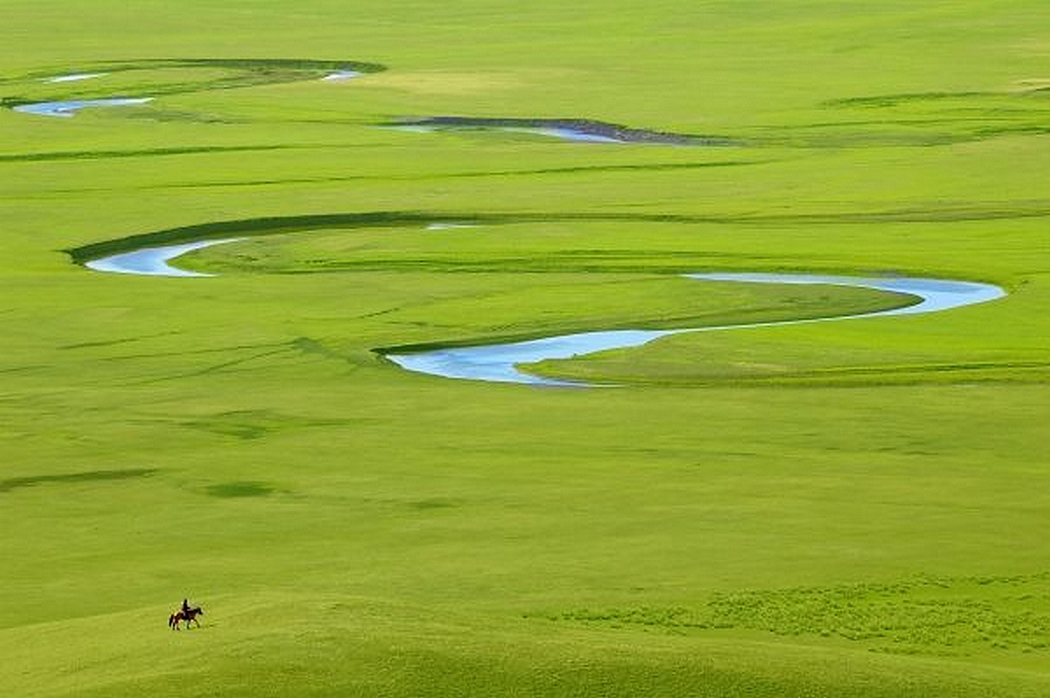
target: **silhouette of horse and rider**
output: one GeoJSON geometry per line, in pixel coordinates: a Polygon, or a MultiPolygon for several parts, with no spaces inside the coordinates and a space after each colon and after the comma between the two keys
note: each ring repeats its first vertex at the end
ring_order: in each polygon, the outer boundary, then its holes
{"type": "Polygon", "coordinates": [[[179,623],[184,622],[188,630],[191,622],[200,627],[197,617],[205,614],[200,606],[190,606],[187,599],[184,599],[180,609],[170,615],[168,623],[169,627],[173,630],[179,630],[179,623]]]}

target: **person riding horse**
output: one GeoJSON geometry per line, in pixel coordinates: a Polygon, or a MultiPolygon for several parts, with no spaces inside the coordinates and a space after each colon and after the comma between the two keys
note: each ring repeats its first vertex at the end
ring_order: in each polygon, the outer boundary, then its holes
{"type": "Polygon", "coordinates": [[[174,630],[179,630],[179,622],[184,622],[189,629],[191,622],[199,627],[200,623],[197,619],[197,615],[203,615],[203,611],[199,606],[193,607],[189,605],[188,599],[184,599],[180,608],[169,616],[168,625],[174,630]]]}

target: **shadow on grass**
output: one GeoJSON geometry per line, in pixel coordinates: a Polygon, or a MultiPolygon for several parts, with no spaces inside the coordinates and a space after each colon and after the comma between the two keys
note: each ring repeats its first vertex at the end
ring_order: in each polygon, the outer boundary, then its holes
{"type": "Polygon", "coordinates": [[[74,483],[124,480],[147,477],[159,471],[156,469],[127,469],[123,470],[98,470],[58,475],[48,475],[11,478],[0,480],[0,493],[13,491],[20,488],[46,484],[67,484],[74,483]]]}
{"type": "Polygon", "coordinates": [[[72,160],[88,160],[108,158],[124,158],[166,156],[208,153],[258,151],[265,151],[287,149],[289,146],[273,145],[258,145],[256,146],[203,146],[169,147],[146,149],[82,151],[60,151],[17,154],[0,154],[0,162],[26,162],[72,160]]]}
{"type": "Polygon", "coordinates": [[[227,498],[266,497],[278,490],[265,482],[251,481],[233,481],[212,485],[204,488],[205,493],[212,497],[227,498]]]}

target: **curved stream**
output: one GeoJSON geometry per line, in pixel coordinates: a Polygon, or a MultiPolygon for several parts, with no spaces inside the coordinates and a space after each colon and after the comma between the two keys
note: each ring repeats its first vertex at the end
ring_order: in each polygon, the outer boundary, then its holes
{"type": "Polygon", "coordinates": [[[663,330],[625,330],[578,333],[534,340],[490,345],[440,349],[420,352],[386,355],[388,359],[408,370],[450,378],[560,386],[586,386],[591,384],[547,378],[520,371],[516,366],[551,359],[566,359],[606,350],[641,346],[662,337],[681,333],[789,325],[857,318],[934,312],[993,300],[1006,295],[1004,290],[994,285],[968,282],[906,277],[889,279],[798,274],[725,273],[699,273],[684,275],[698,280],[791,284],[826,284],[869,288],[907,294],[917,297],[918,302],[903,307],[874,312],[807,319],[663,330]]]}
{"type": "Polygon", "coordinates": [[[92,270],[105,272],[157,276],[200,277],[209,277],[214,275],[181,269],[167,264],[170,260],[192,251],[219,244],[233,242],[238,239],[200,241],[159,247],[149,247],[88,261],[84,265],[92,270]]]}
{"type": "MultiPolygon", "coordinates": [[[[929,313],[991,301],[1006,296],[1005,290],[997,286],[982,283],[910,277],[884,278],[795,274],[753,273],[695,273],[684,276],[700,280],[750,283],[819,284],[861,287],[906,294],[916,297],[916,303],[893,309],[819,318],[665,330],[621,330],[578,333],[526,341],[386,354],[386,358],[407,370],[448,378],[558,386],[586,386],[590,384],[541,377],[519,370],[516,366],[551,359],[565,359],[607,350],[640,346],[659,338],[674,334],[742,328],[767,327],[870,317],[929,313]]],[[[88,261],[85,266],[97,271],[133,274],[171,276],[211,276],[170,266],[169,261],[190,251],[237,240],[223,239],[147,248],[88,261]]]]}
{"type": "Polygon", "coordinates": [[[44,102],[15,105],[13,111],[45,116],[72,117],[81,109],[88,108],[141,105],[153,100],[150,96],[142,98],[119,98],[72,100],[44,102]]]}
{"type": "MultiPolygon", "coordinates": [[[[114,73],[128,73],[177,69],[206,69],[227,71],[223,77],[203,77],[199,81],[158,78],[150,89],[154,96],[161,96],[218,89],[227,89],[294,82],[317,78],[329,82],[345,81],[386,69],[384,65],[357,61],[342,61],[282,58],[167,58],[135,61],[112,61],[98,64],[81,72],[61,74],[41,79],[32,75],[13,79],[14,84],[26,86],[34,81],[73,87],[71,84],[101,78],[114,73]]],[[[130,97],[70,99],[41,102],[11,94],[3,101],[16,112],[51,117],[72,117],[84,108],[127,106],[139,105],[151,101],[154,97],[130,97]]]]}

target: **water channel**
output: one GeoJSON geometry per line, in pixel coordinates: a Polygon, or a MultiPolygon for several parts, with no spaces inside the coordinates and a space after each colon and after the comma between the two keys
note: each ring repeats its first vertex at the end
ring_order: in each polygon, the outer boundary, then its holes
{"type": "MultiPolygon", "coordinates": [[[[656,339],[674,334],[756,327],[767,327],[839,320],[937,312],[990,301],[1006,296],[1005,291],[997,286],[981,283],[927,278],[897,277],[892,278],[770,273],[693,273],[684,276],[698,280],[746,283],[817,284],[860,287],[906,294],[915,297],[915,303],[892,309],[865,313],[807,319],[706,327],[656,330],[643,329],[584,332],[525,341],[385,354],[387,359],[407,370],[447,378],[557,386],[575,386],[590,385],[532,375],[519,369],[519,365],[551,359],[566,359],[605,350],[642,346],[656,339]]],[[[206,274],[179,269],[168,262],[190,251],[236,241],[236,239],[203,241],[142,249],[89,261],[86,266],[96,271],[165,276],[210,276],[206,274]]]]}

